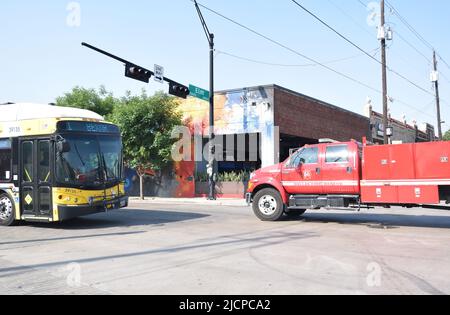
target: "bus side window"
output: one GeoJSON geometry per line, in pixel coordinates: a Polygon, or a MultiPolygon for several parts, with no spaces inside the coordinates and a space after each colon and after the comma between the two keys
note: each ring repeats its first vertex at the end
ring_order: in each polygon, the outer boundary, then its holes
{"type": "Polygon", "coordinates": [[[22,177],[23,182],[33,182],[33,142],[23,142],[22,145],[23,168],[23,172],[22,177]]]}
{"type": "Polygon", "coordinates": [[[10,140],[0,140],[0,181],[10,181],[11,179],[11,167],[12,161],[11,148],[11,144],[10,140]]]}
{"type": "Polygon", "coordinates": [[[39,167],[39,181],[43,183],[47,183],[49,182],[51,177],[50,166],[50,142],[46,140],[42,141],[39,141],[39,149],[38,147],[39,153],[38,157],[39,167]]]}

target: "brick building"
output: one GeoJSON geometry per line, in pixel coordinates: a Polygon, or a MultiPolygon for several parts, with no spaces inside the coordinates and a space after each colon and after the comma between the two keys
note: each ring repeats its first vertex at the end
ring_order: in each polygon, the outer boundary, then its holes
{"type": "MultiPolygon", "coordinates": [[[[305,145],[318,143],[320,139],[326,138],[341,141],[348,141],[352,139],[361,141],[364,136],[370,141],[379,142],[380,136],[380,115],[370,109],[366,116],[360,115],[342,108],[276,85],[267,85],[215,92],[215,115],[216,155],[220,174],[243,171],[249,171],[276,164],[287,159],[292,151],[305,145]]],[[[205,181],[207,166],[209,123],[209,102],[189,96],[186,100],[181,101],[179,109],[182,113],[193,137],[190,153],[191,160],[178,162],[162,182],[153,182],[149,178],[145,184],[146,194],[167,197],[194,197],[207,196],[208,186],[205,181]]],[[[427,132],[421,132],[419,128],[391,120],[394,125],[394,140],[411,141],[426,141],[435,134],[432,126],[426,125],[427,132]]],[[[245,183],[230,179],[218,182],[216,189],[219,197],[244,197],[245,183]]],[[[137,177],[130,174],[130,184],[137,191],[137,177]]]]}
{"type": "MultiPolygon", "coordinates": [[[[219,163],[219,171],[252,169],[272,165],[282,161],[289,157],[289,152],[306,144],[313,144],[324,138],[330,138],[340,141],[347,141],[353,138],[360,141],[364,137],[371,139],[369,118],[276,85],[268,85],[215,92],[215,117],[216,135],[224,137],[217,149],[223,148],[224,157],[232,157],[219,163]],[[226,145],[231,141],[235,143],[240,140],[230,139],[233,137],[242,138],[244,135],[247,139],[246,152],[238,152],[233,156],[228,153],[233,149],[226,145]],[[257,152],[248,145],[252,139],[257,141],[257,152]],[[257,156],[257,161],[249,160],[250,156],[257,156]],[[237,155],[245,158],[236,159],[237,155]]],[[[203,136],[207,137],[208,115],[208,103],[199,99],[189,98],[181,106],[186,119],[190,121],[196,130],[202,130],[203,136]]],[[[196,145],[195,151],[200,153],[206,142],[196,145]]],[[[197,169],[206,169],[205,161],[197,163],[197,169]]],[[[239,151],[238,146],[234,146],[235,151],[239,151]]]]}
{"type": "MultiPolygon", "coordinates": [[[[394,142],[401,143],[412,143],[433,141],[437,140],[434,126],[428,123],[421,123],[420,125],[415,121],[408,123],[405,118],[401,120],[395,119],[393,117],[389,117],[389,124],[393,129],[393,135],[390,139],[394,142]]],[[[364,113],[370,120],[371,131],[372,135],[372,141],[377,144],[384,144],[384,136],[383,115],[373,110],[372,105],[368,104],[365,108],[364,113]]]]}
{"type": "Polygon", "coordinates": [[[329,138],[339,141],[348,141],[352,139],[361,141],[364,136],[371,140],[371,135],[369,131],[370,122],[368,118],[358,114],[293,91],[274,85],[274,97],[275,125],[280,127],[280,159],[281,161],[288,157],[290,148],[296,148],[305,144],[317,143],[318,139],[329,138]]]}

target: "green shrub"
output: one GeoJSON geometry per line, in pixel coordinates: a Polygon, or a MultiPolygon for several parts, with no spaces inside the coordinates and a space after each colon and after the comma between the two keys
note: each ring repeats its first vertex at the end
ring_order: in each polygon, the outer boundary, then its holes
{"type": "MultiPolygon", "coordinates": [[[[245,171],[235,172],[237,171],[233,171],[231,172],[227,172],[219,173],[218,176],[218,182],[236,182],[236,183],[249,181],[251,172],[245,171]]],[[[207,174],[205,173],[197,173],[195,176],[195,180],[198,182],[208,182],[209,179],[207,174]]]]}

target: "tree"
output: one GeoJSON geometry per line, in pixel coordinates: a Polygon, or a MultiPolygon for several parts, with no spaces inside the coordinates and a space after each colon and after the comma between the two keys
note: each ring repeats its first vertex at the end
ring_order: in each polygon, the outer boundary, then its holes
{"type": "Polygon", "coordinates": [[[56,103],[59,106],[70,107],[74,107],[89,110],[95,112],[100,115],[105,117],[107,120],[112,114],[115,106],[118,106],[119,100],[114,97],[113,94],[107,91],[103,85],[98,90],[94,89],[87,89],[77,86],[63,96],[57,98],[56,103]]]}
{"type": "Polygon", "coordinates": [[[135,168],[140,178],[140,197],[144,200],[143,185],[143,180],[147,170],[151,170],[158,173],[172,162],[171,152],[176,140],[171,137],[172,129],[182,124],[181,115],[178,111],[178,101],[174,98],[160,92],[151,97],[144,92],[139,96],[132,96],[129,94],[121,99],[120,105],[116,107],[112,116],[112,121],[118,125],[121,129],[123,139],[124,153],[125,160],[129,167],[135,168]]]}
{"type": "Polygon", "coordinates": [[[450,141],[450,130],[446,132],[443,138],[444,141],[450,141]]]}

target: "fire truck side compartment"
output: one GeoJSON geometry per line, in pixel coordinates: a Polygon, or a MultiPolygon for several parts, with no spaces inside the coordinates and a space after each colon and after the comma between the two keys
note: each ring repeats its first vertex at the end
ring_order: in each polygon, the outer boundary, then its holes
{"type": "Polygon", "coordinates": [[[369,146],[364,148],[363,155],[363,175],[361,187],[362,194],[361,198],[363,203],[392,204],[437,204],[442,200],[449,200],[450,172],[450,142],[432,142],[428,143],[409,144],[382,146],[369,146]]]}

